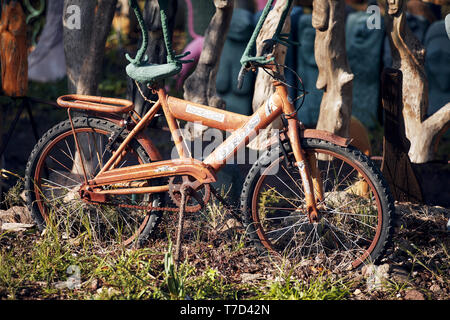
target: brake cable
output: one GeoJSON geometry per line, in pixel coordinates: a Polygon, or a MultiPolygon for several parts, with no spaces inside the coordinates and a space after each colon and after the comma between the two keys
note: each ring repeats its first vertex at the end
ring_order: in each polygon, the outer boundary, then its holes
{"type": "Polygon", "coordinates": [[[280,82],[289,88],[293,89],[298,90],[302,93],[296,97],[292,102],[293,103],[297,102],[300,98],[302,100],[296,108],[294,112],[288,114],[284,114],[284,116],[289,117],[287,118],[291,117],[298,112],[303,105],[305,101],[305,97],[307,93],[310,93],[305,90],[303,82],[301,78],[296,71],[289,67],[288,66],[276,63],[272,63],[270,64],[265,64],[270,66],[270,65],[283,68],[286,69],[291,72],[296,76],[298,81],[301,86],[301,88],[299,88],[295,86],[288,83],[279,77],[278,77],[274,74],[268,71],[268,68],[265,68],[265,66],[260,66],[264,71],[266,73],[272,78],[280,82]]]}

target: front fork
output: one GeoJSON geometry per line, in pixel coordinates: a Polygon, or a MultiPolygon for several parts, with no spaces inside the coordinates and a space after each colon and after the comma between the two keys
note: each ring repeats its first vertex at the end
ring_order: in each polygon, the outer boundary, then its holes
{"type": "Polygon", "coordinates": [[[319,214],[324,198],[323,185],[316,159],[314,153],[305,153],[301,146],[300,139],[300,131],[299,124],[295,116],[288,119],[288,129],[287,133],[296,162],[293,164],[298,168],[302,181],[306,203],[307,215],[310,222],[314,223],[319,221],[319,214]]]}

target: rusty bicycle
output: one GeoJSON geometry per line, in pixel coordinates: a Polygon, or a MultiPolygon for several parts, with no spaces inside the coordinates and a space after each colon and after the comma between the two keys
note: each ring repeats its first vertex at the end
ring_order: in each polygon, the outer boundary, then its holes
{"type": "MultiPolygon", "coordinates": [[[[216,191],[210,184],[217,181],[217,174],[236,153],[247,145],[256,133],[281,117],[284,126],[278,135],[267,140],[267,150],[253,165],[246,178],[241,195],[239,210],[249,241],[260,249],[284,255],[289,258],[309,258],[320,257],[337,266],[344,268],[355,268],[368,261],[376,261],[382,257],[391,236],[394,208],[389,189],[379,170],[369,158],[351,145],[351,140],[323,131],[304,128],[297,118],[297,110],[288,96],[286,85],[279,65],[268,55],[253,57],[249,55],[255,46],[256,39],[274,0],[268,1],[241,61],[242,67],[239,79],[241,83],[246,72],[261,69],[272,74],[275,91],[266,103],[249,116],[218,109],[169,96],[164,88],[163,80],[180,72],[183,55],[174,55],[169,39],[166,17],[167,1],[159,0],[161,18],[168,55],[166,64],[158,65],[146,63],[144,54],[148,39],[143,31],[143,43],[135,58],[127,57],[130,63],[127,67],[127,74],[138,83],[147,85],[159,98],[143,116],[135,114],[131,100],[79,95],[64,95],[57,100],[60,107],[67,108],[68,120],[57,124],[44,135],[31,153],[26,170],[27,203],[38,226],[42,229],[49,223],[55,223],[68,238],[85,233],[101,244],[119,242],[126,245],[148,238],[155,228],[163,212],[196,212],[202,209],[216,191]],[[202,160],[192,158],[186,150],[177,120],[200,122],[205,126],[229,132],[230,136],[202,160]],[[149,135],[144,129],[161,109],[164,115],[179,158],[164,160],[149,135]],[[72,111],[84,112],[83,116],[72,117],[72,111]]],[[[292,1],[288,2],[274,38],[267,40],[268,45],[286,45],[288,40],[280,31],[292,1]]],[[[130,0],[142,30],[146,30],[137,2],[130,0]]]]}

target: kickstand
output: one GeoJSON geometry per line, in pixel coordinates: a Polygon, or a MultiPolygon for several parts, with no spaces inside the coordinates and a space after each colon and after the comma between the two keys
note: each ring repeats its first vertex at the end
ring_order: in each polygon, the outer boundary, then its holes
{"type": "Polygon", "coordinates": [[[178,266],[179,261],[180,257],[181,246],[183,229],[186,200],[186,191],[187,193],[186,187],[182,186],[181,186],[180,190],[181,196],[181,201],[179,215],[178,226],[176,243],[174,261],[175,259],[175,264],[178,266]]]}

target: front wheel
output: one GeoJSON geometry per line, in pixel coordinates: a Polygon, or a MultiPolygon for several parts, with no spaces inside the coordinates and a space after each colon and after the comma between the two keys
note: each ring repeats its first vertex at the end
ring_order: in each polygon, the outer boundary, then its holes
{"type": "Polygon", "coordinates": [[[284,255],[291,259],[305,258],[309,259],[313,258],[325,263],[329,268],[351,269],[368,262],[376,262],[383,254],[391,237],[392,223],[394,211],[393,201],[387,185],[378,169],[369,158],[353,147],[340,147],[324,140],[312,139],[303,139],[301,143],[309,161],[314,161],[310,165],[318,168],[323,185],[323,201],[318,201],[319,221],[312,223],[308,220],[307,210],[302,181],[298,168],[292,165],[295,161],[293,154],[288,149],[286,160],[279,147],[266,153],[255,163],[247,176],[241,198],[241,208],[245,217],[245,222],[250,240],[258,246],[284,255]]]}

